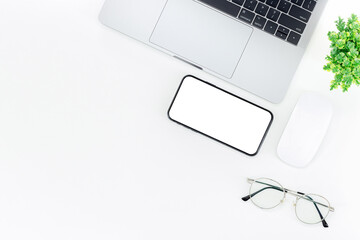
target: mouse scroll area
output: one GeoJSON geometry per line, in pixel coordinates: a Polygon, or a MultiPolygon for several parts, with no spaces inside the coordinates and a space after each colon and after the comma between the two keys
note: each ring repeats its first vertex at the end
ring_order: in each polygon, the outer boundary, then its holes
{"type": "Polygon", "coordinates": [[[333,110],[331,103],[326,99],[314,93],[306,93],[300,97],[289,120],[281,138],[277,149],[278,155],[282,161],[292,166],[301,168],[302,167],[306,167],[312,160],[315,156],[326,134],[332,118],[333,110]]]}

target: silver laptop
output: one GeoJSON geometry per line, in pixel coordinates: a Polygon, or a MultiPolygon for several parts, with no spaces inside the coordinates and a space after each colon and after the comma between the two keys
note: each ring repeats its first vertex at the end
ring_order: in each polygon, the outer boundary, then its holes
{"type": "Polygon", "coordinates": [[[133,38],[190,64],[263,98],[274,103],[278,103],[282,101],[317,23],[328,0],[106,0],[99,17],[103,24],[133,38]]]}

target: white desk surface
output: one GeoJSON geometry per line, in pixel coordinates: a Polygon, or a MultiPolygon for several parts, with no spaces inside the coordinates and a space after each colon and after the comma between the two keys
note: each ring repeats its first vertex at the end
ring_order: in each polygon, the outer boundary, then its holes
{"type": "Polygon", "coordinates": [[[329,85],[332,75],[322,70],[325,55],[329,52],[328,31],[335,28],[333,21],[340,15],[346,17],[360,9],[360,1],[330,1],[285,99],[281,104],[275,105],[143,45],[101,25],[96,18],[104,0],[39,0],[35,1],[17,0],[8,1],[0,0],[0,240],[22,239],[80,239],[163,240],[204,239],[208,240],[241,239],[337,239],[342,238],[359,239],[360,207],[359,176],[360,88],[353,87],[346,95],[339,91],[329,92],[329,85]],[[182,78],[185,74],[192,74],[267,108],[275,114],[275,121],[258,156],[249,157],[169,121],[166,114],[169,105],[182,78]],[[277,144],[296,101],[303,91],[315,91],[327,97],[334,103],[335,115],[328,133],[315,160],[306,169],[296,169],[283,164],[276,155],[277,144]],[[336,210],[328,218],[329,228],[325,229],[320,225],[304,225],[296,219],[291,196],[278,208],[268,211],[259,209],[249,202],[242,202],[241,197],[247,194],[249,186],[245,179],[249,177],[269,177],[277,180],[290,189],[321,194],[327,197],[336,210]]]}

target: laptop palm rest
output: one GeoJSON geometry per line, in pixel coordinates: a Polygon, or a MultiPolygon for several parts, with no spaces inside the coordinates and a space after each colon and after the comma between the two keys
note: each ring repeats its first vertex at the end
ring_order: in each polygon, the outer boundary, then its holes
{"type": "Polygon", "coordinates": [[[150,42],[172,53],[177,56],[202,68],[204,68],[228,78],[231,78],[252,33],[253,29],[210,8],[194,1],[168,1],[160,18],[150,38],[150,42]]]}

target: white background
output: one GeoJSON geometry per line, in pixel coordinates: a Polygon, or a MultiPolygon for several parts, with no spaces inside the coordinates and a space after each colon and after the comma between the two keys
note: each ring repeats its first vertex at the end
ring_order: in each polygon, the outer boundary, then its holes
{"type": "Polygon", "coordinates": [[[0,0],[0,239],[121,239],[125,240],[146,239],[207,239],[337,239],[342,238],[357,239],[360,235],[359,180],[360,88],[353,87],[349,93],[328,90],[332,75],[322,70],[325,55],[329,52],[328,31],[335,28],[333,22],[339,15],[346,17],[360,8],[359,0],[340,1],[330,0],[286,97],[282,103],[275,105],[143,45],[101,25],[96,19],[104,0],[0,0]],[[188,74],[192,74],[271,110],[276,117],[258,157],[249,157],[167,120],[166,113],[182,77],[188,74]],[[297,99],[305,91],[314,91],[329,98],[335,109],[334,119],[316,158],[309,167],[300,170],[284,165],[276,156],[276,146],[297,99]],[[249,177],[271,177],[291,189],[324,195],[337,210],[328,217],[330,228],[325,229],[320,225],[304,225],[295,218],[291,195],[279,208],[268,211],[259,209],[249,202],[242,202],[241,197],[247,194],[249,186],[245,179],[249,177]]]}

